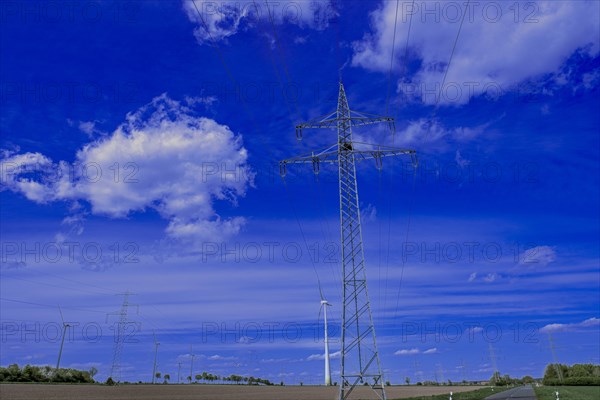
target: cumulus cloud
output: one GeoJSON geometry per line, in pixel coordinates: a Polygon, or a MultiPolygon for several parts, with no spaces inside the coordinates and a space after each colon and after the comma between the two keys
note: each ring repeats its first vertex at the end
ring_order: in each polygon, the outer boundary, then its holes
{"type": "Polygon", "coordinates": [[[545,333],[551,333],[565,331],[570,331],[575,330],[579,328],[594,327],[600,327],[600,319],[593,317],[578,323],[565,324],[555,323],[546,325],[540,329],[540,332],[545,333]]]}
{"type": "MultiPolygon", "coordinates": [[[[320,360],[324,360],[325,358],[325,354],[323,353],[321,354],[313,354],[307,357],[306,360],[307,361],[320,360]]],[[[336,351],[338,352],[330,353],[330,359],[336,359],[340,357],[341,353],[340,351],[336,351]]]]}
{"type": "MultiPolygon", "coordinates": [[[[486,1],[472,3],[467,7],[463,26],[439,100],[440,104],[465,104],[471,97],[486,93],[493,95],[512,89],[518,84],[529,79],[556,72],[569,56],[580,48],[593,57],[598,54],[600,21],[597,17],[600,5],[595,1],[553,1],[548,0],[531,3],[518,3],[518,15],[513,3],[486,1]]],[[[436,102],[463,13],[466,5],[456,2],[416,2],[414,9],[409,2],[401,3],[398,15],[398,26],[395,43],[396,69],[405,75],[398,83],[398,91],[414,99],[429,104],[436,102]],[[412,22],[409,40],[409,60],[418,61],[419,69],[406,78],[403,59],[409,22],[412,13],[412,22]]],[[[353,43],[354,54],[351,64],[373,71],[388,72],[391,57],[396,6],[396,2],[384,1],[370,15],[372,30],[360,40],[353,43]]],[[[591,76],[587,80],[594,82],[595,77],[591,76]]]]}
{"type": "MultiPolygon", "coordinates": [[[[235,204],[238,198],[244,196],[253,181],[253,174],[247,164],[248,154],[242,143],[242,137],[233,133],[228,127],[208,118],[199,116],[187,105],[171,99],[165,93],[138,110],[127,115],[125,121],[113,133],[86,144],[76,155],[73,164],[62,161],[56,163],[41,153],[3,153],[1,173],[2,189],[20,193],[30,200],[40,203],[63,200],[85,202],[90,205],[92,213],[122,219],[131,213],[154,209],[169,222],[166,232],[171,238],[200,240],[237,234],[244,222],[242,217],[221,218],[214,208],[215,201],[228,201],[235,204]]],[[[64,224],[78,224],[76,219],[67,219],[64,224]]]]}
{"type": "Polygon", "coordinates": [[[416,348],[411,348],[413,349],[404,349],[396,351],[394,354],[395,355],[401,356],[406,355],[412,355],[419,354],[420,352],[420,350],[416,348]]]}
{"type": "Polygon", "coordinates": [[[190,20],[198,25],[194,32],[195,36],[200,44],[222,41],[257,23],[272,21],[276,24],[290,23],[298,26],[321,30],[327,27],[330,19],[336,16],[333,6],[329,0],[324,0],[313,2],[299,2],[291,0],[282,0],[278,2],[269,2],[248,0],[239,2],[219,2],[208,0],[183,0],[183,8],[190,20]]]}
{"type": "Polygon", "coordinates": [[[432,348],[422,351],[420,349],[416,348],[413,348],[409,349],[402,349],[395,352],[394,355],[401,356],[412,355],[423,354],[427,355],[431,354],[435,354],[438,352],[437,348],[432,348]]]}

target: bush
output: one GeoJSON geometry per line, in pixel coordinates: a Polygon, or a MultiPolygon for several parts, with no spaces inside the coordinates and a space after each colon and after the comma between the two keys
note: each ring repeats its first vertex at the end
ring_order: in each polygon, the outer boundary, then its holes
{"type": "Polygon", "coordinates": [[[595,385],[600,385],[600,366],[591,364],[575,364],[571,366],[560,364],[549,364],[546,368],[542,383],[547,386],[571,385],[584,386],[595,385]]]}

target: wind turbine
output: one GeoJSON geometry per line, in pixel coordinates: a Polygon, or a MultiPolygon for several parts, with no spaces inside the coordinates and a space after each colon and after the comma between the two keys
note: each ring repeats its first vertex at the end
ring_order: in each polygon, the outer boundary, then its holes
{"type": "Polygon", "coordinates": [[[156,336],[154,331],[153,330],[154,343],[155,349],[154,356],[154,360],[152,378],[152,384],[156,383],[155,382],[156,371],[157,359],[157,354],[158,346],[161,344],[156,340],[156,336]]]}
{"type": "Polygon", "coordinates": [[[191,360],[190,371],[190,383],[191,385],[194,379],[193,374],[193,368],[195,355],[193,352],[193,345],[190,345],[191,360]]]}
{"type": "Polygon", "coordinates": [[[66,323],[65,323],[62,312],[60,306],[58,306],[63,328],[62,335],[61,343],[57,361],[56,370],[58,370],[60,365],[64,343],[67,328],[71,326],[70,324],[66,323]]]}
{"type": "Polygon", "coordinates": [[[323,310],[324,322],[324,333],[325,355],[325,386],[331,386],[330,358],[329,351],[328,333],[327,312],[327,308],[332,305],[326,301],[328,300],[324,300],[321,292],[321,298],[319,314],[319,321],[320,319],[320,314],[323,310]]]}

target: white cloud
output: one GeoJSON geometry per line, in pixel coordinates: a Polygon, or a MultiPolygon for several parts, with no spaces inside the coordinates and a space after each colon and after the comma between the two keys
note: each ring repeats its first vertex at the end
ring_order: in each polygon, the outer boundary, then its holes
{"type": "Polygon", "coordinates": [[[477,272],[472,272],[468,278],[468,282],[475,282],[480,281],[488,283],[492,283],[498,280],[502,277],[501,275],[495,272],[486,274],[487,275],[482,276],[477,272]]]}
{"type": "Polygon", "coordinates": [[[483,328],[481,327],[472,327],[468,329],[469,334],[475,334],[483,332],[483,328]]]}
{"type": "Polygon", "coordinates": [[[470,163],[470,161],[462,157],[462,156],[459,150],[456,150],[455,157],[455,161],[457,164],[458,165],[463,168],[469,165],[470,163]]]}
{"type": "Polygon", "coordinates": [[[247,163],[248,154],[242,143],[242,137],[233,133],[228,127],[208,118],[198,116],[186,105],[171,99],[164,93],[147,105],[126,116],[126,121],[111,134],[88,143],[77,153],[73,165],[65,162],[54,163],[47,157],[39,153],[10,154],[5,152],[2,161],[2,188],[21,193],[30,200],[40,203],[59,200],[84,201],[90,204],[92,213],[117,218],[127,217],[131,212],[153,209],[170,222],[165,232],[172,238],[186,240],[214,239],[236,234],[244,223],[243,217],[221,218],[214,208],[215,201],[228,201],[235,204],[237,198],[244,196],[248,187],[252,185],[253,175],[247,163]]]}
{"type": "MultiPolygon", "coordinates": [[[[417,120],[409,121],[409,125],[396,135],[396,143],[403,145],[414,145],[420,143],[427,142],[429,147],[439,151],[443,151],[450,148],[447,142],[463,143],[468,142],[484,134],[487,128],[501,118],[494,119],[484,124],[472,127],[462,127],[448,128],[439,123],[438,121],[425,118],[422,118],[417,120]]],[[[460,153],[457,153],[459,158],[455,160],[463,167],[468,162],[460,157],[460,153]]]]}
{"type": "Polygon", "coordinates": [[[396,351],[394,354],[395,355],[401,356],[406,355],[412,355],[419,354],[420,352],[420,350],[416,348],[411,348],[413,349],[404,349],[396,351]]]}
{"type": "Polygon", "coordinates": [[[96,121],[80,121],[78,126],[80,130],[90,137],[90,138],[94,136],[98,131],[96,127],[96,121]]]}
{"type": "Polygon", "coordinates": [[[5,190],[10,189],[21,193],[28,199],[40,203],[45,203],[49,201],[53,198],[53,193],[50,186],[44,183],[51,179],[48,177],[42,177],[43,181],[36,180],[40,171],[51,172],[53,164],[49,158],[39,153],[32,153],[14,154],[7,151],[2,151],[3,156],[0,167],[0,190],[5,190]]]}
{"type": "Polygon", "coordinates": [[[435,354],[438,352],[438,348],[432,348],[422,351],[420,349],[416,348],[412,348],[410,349],[402,349],[395,352],[394,355],[400,356],[413,355],[422,354],[426,355],[435,354]]]}
{"type": "Polygon", "coordinates": [[[593,317],[578,323],[565,324],[555,323],[546,325],[540,329],[540,332],[545,333],[549,333],[565,331],[570,331],[575,330],[579,328],[592,327],[600,327],[600,319],[593,317]]]}
{"type": "Polygon", "coordinates": [[[364,207],[360,210],[362,222],[366,223],[373,222],[377,220],[377,209],[374,205],[369,203],[364,207]]]}
{"type": "MultiPolygon", "coordinates": [[[[249,0],[238,2],[217,2],[209,0],[183,0],[183,8],[190,20],[199,26],[193,31],[198,41],[202,44],[214,41],[222,41],[236,34],[241,30],[251,27],[258,23],[270,23],[271,18],[274,24],[290,23],[296,25],[320,30],[326,28],[330,19],[336,15],[334,9],[329,0],[310,2],[299,2],[292,0],[283,0],[276,2],[253,1],[249,0]]],[[[273,29],[269,27],[269,32],[273,29]]]]}
{"type": "Polygon", "coordinates": [[[88,121],[75,121],[68,118],[67,121],[68,125],[72,127],[76,127],[82,132],[86,134],[91,140],[94,136],[106,134],[96,126],[100,121],[96,120],[88,121]]]}
{"type": "Polygon", "coordinates": [[[552,262],[556,261],[556,253],[553,247],[547,246],[537,246],[530,249],[525,250],[520,256],[519,264],[526,266],[537,266],[535,265],[545,266],[552,262]]]}
{"type": "MultiPolygon", "coordinates": [[[[599,3],[595,1],[547,1],[530,3],[517,3],[519,12],[515,19],[514,3],[483,1],[470,4],[445,82],[444,94],[440,100],[441,104],[465,104],[471,96],[486,92],[497,95],[499,86],[503,92],[528,79],[557,71],[570,55],[579,48],[585,48],[588,53],[594,55],[599,51],[599,3]]],[[[415,74],[398,82],[398,91],[429,104],[435,103],[439,86],[443,79],[459,26],[464,4],[453,2],[415,2],[416,8],[412,9],[409,1],[401,4],[398,15],[398,26],[395,43],[396,69],[405,75],[403,60],[410,17],[413,13],[409,42],[409,58],[420,60],[420,68],[415,74]],[[427,14],[425,8],[438,11],[427,14]]],[[[372,32],[367,34],[360,40],[353,43],[354,52],[352,64],[369,70],[388,72],[392,48],[396,2],[383,1],[379,7],[370,14],[372,32]]]]}
{"type": "MultiPolygon", "coordinates": [[[[325,358],[325,354],[323,353],[321,354],[313,354],[307,357],[306,360],[307,361],[320,360],[324,360],[325,358]]],[[[336,351],[338,352],[330,353],[330,359],[336,359],[340,357],[341,353],[340,351],[336,351]]]]}
{"type": "Polygon", "coordinates": [[[237,360],[237,357],[233,356],[224,356],[217,354],[214,355],[210,356],[205,356],[206,359],[214,361],[237,360]]]}

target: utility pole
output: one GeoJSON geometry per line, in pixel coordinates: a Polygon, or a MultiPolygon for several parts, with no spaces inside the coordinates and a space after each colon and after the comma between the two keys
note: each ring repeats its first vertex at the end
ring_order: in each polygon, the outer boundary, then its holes
{"type": "Polygon", "coordinates": [[[280,174],[285,178],[288,164],[312,164],[314,173],[319,174],[321,163],[338,165],[340,212],[343,289],[342,320],[341,379],[339,400],[347,399],[356,386],[365,382],[370,386],[379,399],[386,399],[384,379],[377,349],[375,332],[367,288],[355,162],[365,160],[374,160],[377,168],[381,170],[383,158],[408,154],[416,167],[416,151],[352,141],[352,127],[383,123],[387,123],[392,133],[395,129],[393,118],[354,111],[349,108],[343,83],[339,82],[337,110],[324,116],[296,126],[296,137],[301,140],[303,130],[314,128],[337,129],[337,142],[326,148],[280,162],[280,174]]]}
{"type": "Polygon", "coordinates": [[[123,296],[123,302],[120,311],[107,314],[107,320],[110,315],[117,315],[119,318],[116,329],[115,343],[113,353],[113,362],[111,367],[110,376],[115,382],[119,382],[121,378],[121,359],[124,341],[124,336],[127,332],[128,318],[128,307],[134,305],[138,308],[139,313],[139,306],[134,304],[129,304],[129,296],[134,294],[129,292],[121,293],[117,296],[123,296]]]}
{"type": "Polygon", "coordinates": [[[153,367],[152,380],[152,384],[156,383],[155,382],[155,379],[157,363],[157,356],[158,346],[161,344],[156,340],[156,336],[154,332],[153,331],[154,343],[154,360],[153,367]]]}

